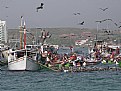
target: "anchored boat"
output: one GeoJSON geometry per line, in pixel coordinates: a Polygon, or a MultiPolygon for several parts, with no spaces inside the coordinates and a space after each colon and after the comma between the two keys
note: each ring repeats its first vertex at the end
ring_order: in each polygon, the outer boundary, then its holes
{"type": "Polygon", "coordinates": [[[26,49],[22,49],[20,50],[14,50],[16,51],[9,50],[8,57],[8,69],[11,70],[33,70],[31,71],[35,70],[33,71],[38,70],[39,70],[40,67],[39,66],[38,62],[39,58],[39,54],[35,51],[31,51],[26,49]]]}
{"type": "MultiPolygon", "coordinates": [[[[33,47],[28,49],[26,43],[26,34],[25,21],[24,23],[24,48],[22,48],[22,44],[21,43],[23,41],[20,41],[20,48],[19,50],[15,49],[16,50],[10,49],[9,48],[8,55],[8,70],[29,70],[33,71],[34,69],[34,71],[39,69],[40,67],[38,63],[38,60],[40,60],[40,53],[38,53],[38,49],[37,46],[33,45],[30,45],[35,47],[33,47]]],[[[21,26],[22,27],[22,24],[21,22],[21,26]]],[[[20,38],[21,40],[21,35],[20,38]]],[[[21,30],[23,29],[21,28],[21,30]]],[[[21,33],[23,32],[19,32],[21,33]]]]}

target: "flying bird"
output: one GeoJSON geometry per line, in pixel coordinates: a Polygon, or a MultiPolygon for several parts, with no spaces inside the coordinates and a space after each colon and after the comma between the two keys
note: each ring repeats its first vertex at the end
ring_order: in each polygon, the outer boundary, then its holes
{"type": "Polygon", "coordinates": [[[77,13],[72,13],[75,15],[77,15],[77,13]]]}
{"type": "Polygon", "coordinates": [[[72,13],[75,15],[80,15],[79,11],[78,13],[72,13]]]}
{"type": "Polygon", "coordinates": [[[97,22],[102,23],[102,21],[94,21],[97,22]]]}
{"type": "Polygon", "coordinates": [[[121,26],[117,27],[120,28],[121,28],[121,26]]]}
{"type": "Polygon", "coordinates": [[[114,21],[111,19],[103,19],[105,20],[101,20],[104,21],[114,21]]]}
{"type": "Polygon", "coordinates": [[[5,8],[9,8],[7,5],[5,8]]]}
{"type": "Polygon", "coordinates": [[[105,9],[101,8],[98,8],[101,9],[103,11],[107,10],[109,8],[103,8],[105,9]]]}
{"type": "Polygon", "coordinates": [[[117,25],[119,24],[115,23],[114,22],[115,26],[119,26],[117,25]]]}
{"type": "Polygon", "coordinates": [[[104,19],[104,20],[101,21],[103,22],[108,21],[106,20],[108,19],[104,19]]]}
{"type": "Polygon", "coordinates": [[[106,19],[112,21],[114,20],[111,19],[106,19]]]}
{"type": "Polygon", "coordinates": [[[35,8],[37,9],[37,13],[39,9],[43,9],[43,7],[44,3],[41,3],[39,7],[35,8]]]}
{"type": "Polygon", "coordinates": [[[105,20],[96,21],[94,22],[99,22],[100,23],[104,22],[108,20],[112,21],[112,19],[103,19],[105,20]]]}
{"type": "Polygon", "coordinates": [[[80,15],[80,13],[76,13],[79,15],[80,15]]]}
{"type": "Polygon", "coordinates": [[[84,21],[80,23],[77,24],[81,25],[84,25],[84,21]]]}

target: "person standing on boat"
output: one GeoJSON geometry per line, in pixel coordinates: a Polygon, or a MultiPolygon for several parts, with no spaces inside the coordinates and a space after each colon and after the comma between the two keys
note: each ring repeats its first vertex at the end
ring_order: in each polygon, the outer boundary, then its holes
{"type": "Polygon", "coordinates": [[[46,37],[46,31],[44,30],[42,30],[41,39],[42,37],[42,44],[44,44],[46,37]]]}
{"type": "Polygon", "coordinates": [[[51,62],[51,61],[48,55],[47,55],[45,64],[48,68],[50,66],[51,62]]]}
{"type": "Polygon", "coordinates": [[[114,50],[110,56],[110,59],[113,60],[114,60],[115,53],[114,50]]]}
{"type": "Polygon", "coordinates": [[[60,65],[59,69],[64,70],[65,68],[65,66],[68,62],[68,58],[67,54],[64,54],[61,61],[60,60],[60,65]]]}
{"type": "Polygon", "coordinates": [[[107,45],[106,49],[109,54],[110,50],[110,49],[107,45]]]}
{"type": "Polygon", "coordinates": [[[73,50],[73,46],[70,46],[71,53],[72,53],[74,49],[73,50]]]}
{"type": "Polygon", "coordinates": [[[48,31],[42,30],[41,36],[42,40],[42,44],[44,44],[46,41],[46,39],[51,37],[51,35],[48,31]]]}
{"type": "Polygon", "coordinates": [[[70,60],[73,62],[73,66],[76,67],[77,65],[76,61],[77,57],[76,53],[75,53],[70,56],[70,60]]]}
{"type": "Polygon", "coordinates": [[[120,54],[120,50],[117,46],[116,51],[116,55],[120,54]]]}

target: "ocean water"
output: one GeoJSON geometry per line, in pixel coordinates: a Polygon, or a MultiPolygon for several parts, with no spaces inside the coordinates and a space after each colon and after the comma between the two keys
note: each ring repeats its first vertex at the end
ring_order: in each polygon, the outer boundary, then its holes
{"type": "Polygon", "coordinates": [[[42,71],[42,70],[34,72],[28,71],[13,71],[3,70],[1,71],[0,72],[0,91],[121,91],[121,71],[102,71],[84,72],[75,73],[77,72],[66,73],[62,72],[42,71]]]}
{"type": "MultiPolygon", "coordinates": [[[[62,72],[55,72],[43,70],[38,71],[34,72],[30,71],[8,71],[7,66],[5,67],[0,67],[1,68],[0,73],[0,91],[121,91],[121,71],[101,71],[83,72],[66,72],[68,73],[62,72]]],[[[80,53],[80,51],[87,53],[88,52],[84,50],[86,49],[84,48],[79,49],[81,50],[77,49],[80,53]]],[[[67,52],[67,50],[63,49],[65,50],[59,51],[62,53],[67,52]]],[[[105,64],[104,66],[106,66],[105,64]]]]}

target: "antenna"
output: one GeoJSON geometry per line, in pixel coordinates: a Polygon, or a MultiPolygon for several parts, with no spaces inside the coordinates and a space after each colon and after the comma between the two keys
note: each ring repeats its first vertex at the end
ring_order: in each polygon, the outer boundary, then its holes
{"type": "Polygon", "coordinates": [[[22,26],[23,20],[23,16],[21,16],[21,20],[20,31],[20,49],[22,49],[22,36],[23,24],[22,26]]]}
{"type": "Polygon", "coordinates": [[[26,49],[26,25],[24,20],[24,49],[26,49]]]}

